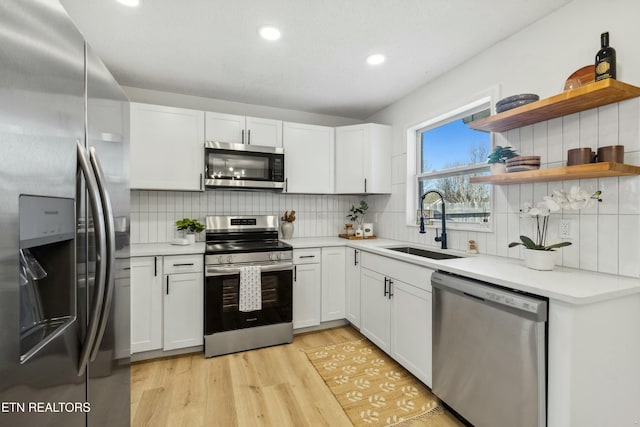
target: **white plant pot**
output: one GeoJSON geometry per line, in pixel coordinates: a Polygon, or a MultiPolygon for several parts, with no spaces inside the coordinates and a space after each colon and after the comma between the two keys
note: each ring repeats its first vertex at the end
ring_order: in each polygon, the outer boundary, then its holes
{"type": "Polygon", "coordinates": [[[524,249],[524,258],[526,267],[537,270],[546,271],[553,270],[556,262],[556,258],[558,253],[557,251],[546,251],[540,250],[524,249]]]}
{"type": "Polygon", "coordinates": [[[505,174],[506,172],[506,165],[503,163],[497,162],[499,163],[492,163],[490,167],[490,171],[491,175],[505,174]]]}
{"type": "Polygon", "coordinates": [[[283,221],[281,224],[282,239],[286,240],[290,240],[292,237],[294,230],[294,226],[292,222],[283,221]]]}
{"type": "Polygon", "coordinates": [[[185,233],[185,237],[190,245],[195,243],[196,239],[196,237],[194,233],[185,233]]]}

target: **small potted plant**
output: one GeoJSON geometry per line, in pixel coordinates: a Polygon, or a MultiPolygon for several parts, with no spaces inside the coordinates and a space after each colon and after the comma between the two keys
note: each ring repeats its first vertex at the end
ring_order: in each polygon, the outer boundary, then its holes
{"type": "Polygon", "coordinates": [[[351,222],[357,224],[357,228],[354,234],[358,237],[363,237],[362,223],[364,219],[365,214],[368,209],[368,204],[363,200],[361,200],[359,206],[352,205],[347,216],[351,222]]]}
{"type": "Polygon", "coordinates": [[[189,244],[195,243],[195,233],[203,232],[204,226],[196,219],[192,219],[186,217],[175,222],[177,230],[182,232],[187,240],[189,244]]]}
{"type": "Polygon", "coordinates": [[[506,173],[506,160],[519,156],[519,154],[509,146],[504,147],[500,146],[496,146],[493,151],[488,157],[488,162],[491,166],[491,175],[506,173]]]}
{"type": "Polygon", "coordinates": [[[282,221],[281,226],[281,230],[283,239],[287,240],[291,239],[293,234],[294,228],[293,222],[295,221],[295,209],[290,212],[286,210],[281,219],[282,221]]]}

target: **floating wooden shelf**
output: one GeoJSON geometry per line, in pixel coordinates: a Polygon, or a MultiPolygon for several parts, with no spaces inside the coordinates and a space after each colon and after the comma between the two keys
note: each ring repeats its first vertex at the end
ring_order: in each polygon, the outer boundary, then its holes
{"type": "Polygon", "coordinates": [[[599,162],[590,164],[535,170],[531,171],[515,172],[487,176],[473,177],[469,180],[473,183],[489,183],[501,185],[531,183],[582,179],[603,178],[621,176],[640,175],[640,167],[638,166],[609,162],[599,162]]]}
{"type": "Polygon", "coordinates": [[[469,126],[474,129],[486,131],[501,132],[582,111],[613,103],[640,96],[640,88],[612,79],[605,79],[541,100],[479,120],[471,122],[469,126]]]}

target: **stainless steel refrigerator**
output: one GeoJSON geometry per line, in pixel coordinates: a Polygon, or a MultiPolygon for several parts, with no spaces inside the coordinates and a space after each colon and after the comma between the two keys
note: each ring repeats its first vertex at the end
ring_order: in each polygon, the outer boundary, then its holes
{"type": "Polygon", "coordinates": [[[51,426],[128,426],[130,421],[129,230],[129,105],[126,96],[103,64],[87,44],[57,0],[3,0],[0,4],[0,425],[51,426]]]}

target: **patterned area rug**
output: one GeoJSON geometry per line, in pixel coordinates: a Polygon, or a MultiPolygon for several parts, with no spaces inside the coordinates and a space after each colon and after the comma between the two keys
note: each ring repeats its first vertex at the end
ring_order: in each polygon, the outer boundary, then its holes
{"type": "Polygon", "coordinates": [[[440,405],[440,401],[419,381],[368,340],[364,339],[305,351],[307,356],[337,399],[352,422],[356,426],[397,426],[414,419],[442,415],[444,411],[440,405]]]}

